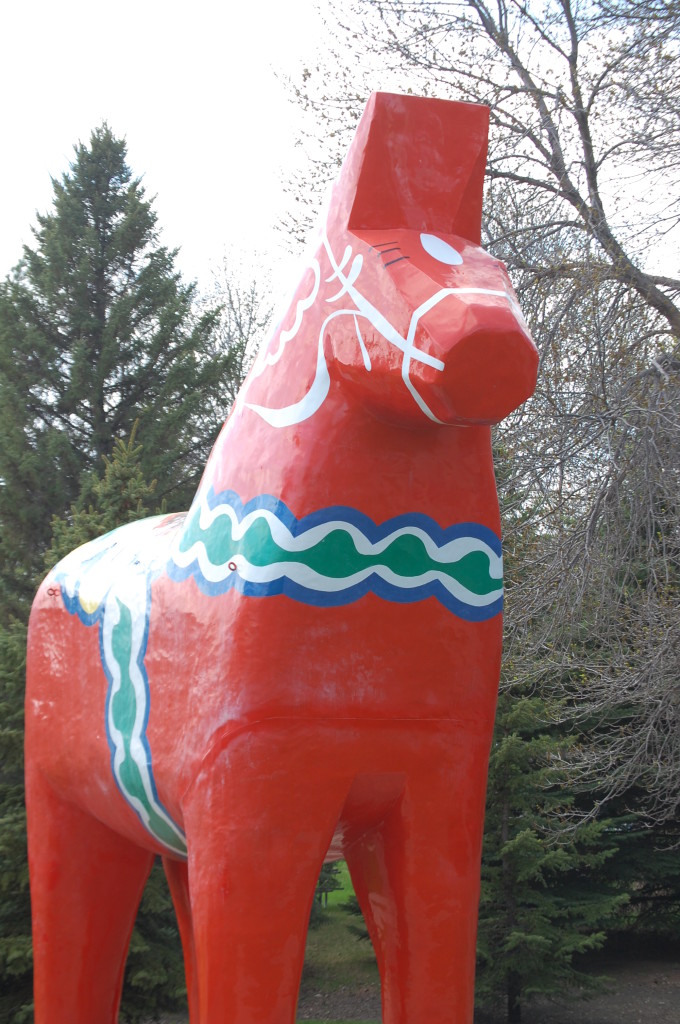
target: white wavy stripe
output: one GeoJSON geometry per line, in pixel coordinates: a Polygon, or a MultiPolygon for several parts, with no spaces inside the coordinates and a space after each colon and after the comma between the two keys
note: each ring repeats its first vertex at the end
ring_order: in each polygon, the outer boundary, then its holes
{"type": "Polygon", "coordinates": [[[479,294],[503,298],[510,303],[510,297],[506,291],[476,287],[459,287],[442,289],[431,296],[413,311],[406,342],[410,349],[414,343],[415,333],[419,322],[425,314],[441,302],[445,298],[452,295],[472,295],[479,294]]]}
{"type": "Polygon", "coordinates": [[[324,593],[338,593],[361,583],[374,574],[398,589],[410,590],[438,581],[446,590],[463,603],[476,607],[486,607],[502,596],[502,587],[485,595],[479,595],[469,590],[453,577],[434,569],[416,576],[403,577],[384,565],[372,565],[345,577],[330,577],[317,572],[302,562],[277,562],[262,566],[254,566],[241,555],[235,555],[230,561],[237,569],[229,569],[228,565],[215,566],[205,558],[198,559],[203,578],[209,583],[221,583],[234,571],[246,582],[263,585],[285,578],[300,586],[313,591],[324,593]]]}
{"type": "MultiPolygon", "coordinates": [[[[135,694],[135,718],[130,738],[130,755],[139,770],[146,799],[155,812],[167,825],[180,841],[179,849],[183,850],[184,837],[175,824],[155,798],[151,778],[148,761],[142,738],[147,708],[147,690],[138,662],[146,625],[146,578],[140,575],[138,584],[145,587],[141,615],[134,613],[134,605],[131,610],[133,627],[131,657],[128,670],[135,694]]],[[[154,833],[149,814],[143,803],[127,789],[122,779],[120,770],[126,755],[123,734],[114,723],[112,711],[114,695],[120,690],[121,680],[120,669],[113,653],[112,638],[113,630],[120,620],[120,614],[117,604],[117,596],[110,592],[107,596],[102,627],[103,633],[103,647],[106,664],[112,680],[108,714],[109,731],[114,747],[114,757],[113,768],[116,779],[127,800],[138,812],[146,828],[164,845],[168,845],[154,833]]]]}
{"type": "Polygon", "coordinates": [[[304,313],[312,307],[317,297],[320,285],[321,275],[320,266],[316,258],[311,258],[305,268],[312,269],[314,276],[314,282],[310,294],[297,302],[293,326],[288,329],[281,330],[279,339],[280,345],[279,351],[273,354],[268,365],[273,365],[280,357],[286,344],[296,336],[301,325],[304,313]]]}
{"type": "Polygon", "coordinates": [[[111,680],[108,698],[107,723],[109,735],[114,747],[113,771],[122,788],[120,777],[120,766],[124,758],[124,746],[123,735],[114,722],[112,712],[114,698],[120,689],[121,681],[120,669],[113,655],[112,644],[112,632],[121,618],[117,604],[107,600],[102,627],[103,653],[109,676],[111,680]]]}
{"type": "MultiPolygon", "coordinates": [[[[280,548],[292,554],[307,551],[317,545],[332,532],[342,531],[350,536],[359,554],[367,557],[380,555],[395,541],[403,536],[419,538],[431,560],[447,564],[458,561],[470,553],[477,552],[485,554],[489,560],[489,574],[492,579],[502,579],[502,557],[481,539],[466,536],[455,538],[440,547],[423,528],[406,526],[398,528],[377,542],[371,542],[355,525],[342,520],[334,520],[314,526],[295,536],[270,509],[257,509],[246,514],[240,521],[235,509],[225,502],[211,509],[205,502],[200,507],[199,524],[201,529],[206,533],[220,516],[225,515],[230,519],[232,539],[236,542],[242,540],[248,530],[259,518],[266,521],[274,541],[280,548]]],[[[188,568],[195,558],[203,569],[203,563],[210,564],[203,540],[196,540],[186,552],[180,552],[178,544],[173,553],[173,561],[181,568],[188,568]]]]}

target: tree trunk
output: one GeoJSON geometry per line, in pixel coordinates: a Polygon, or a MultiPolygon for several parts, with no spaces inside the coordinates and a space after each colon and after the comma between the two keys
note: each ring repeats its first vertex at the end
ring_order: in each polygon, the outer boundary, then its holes
{"type": "Polygon", "coordinates": [[[521,1020],[521,985],[519,975],[513,971],[509,971],[507,981],[507,1018],[508,1024],[520,1024],[521,1020]]]}

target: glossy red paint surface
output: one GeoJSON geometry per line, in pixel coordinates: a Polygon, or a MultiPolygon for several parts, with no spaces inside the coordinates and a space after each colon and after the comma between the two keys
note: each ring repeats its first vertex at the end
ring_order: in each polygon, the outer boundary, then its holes
{"type": "Polygon", "coordinates": [[[297,291],[260,356],[214,449],[190,513],[130,526],[71,555],[48,576],[36,599],[30,623],[26,751],[37,1024],[106,1024],[116,1019],[122,970],[137,903],[154,854],[163,854],[184,942],[192,1023],[293,1021],[313,886],[324,858],[346,856],[375,947],[382,975],[384,1019],[391,1023],[471,1022],[484,793],[501,655],[499,520],[488,427],[525,400],[533,390],[538,359],[503,266],[478,247],[488,114],[484,107],[378,94],[369,101],[297,291]]]}

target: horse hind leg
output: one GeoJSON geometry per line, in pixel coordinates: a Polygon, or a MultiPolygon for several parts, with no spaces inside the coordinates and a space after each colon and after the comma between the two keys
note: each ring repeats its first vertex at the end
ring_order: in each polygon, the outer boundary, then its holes
{"type": "Polygon", "coordinates": [[[264,726],[235,738],[198,779],[184,800],[184,821],[189,845],[189,884],[196,965],[200,1024],[228,1021],[232,1024],[293,1024],[304,955],[308,919],[318,875],[332,837],[351,781],[332,755],[319,729],[287,723],[264,726]]]}
{"type": "Polygon", "coordinates": [[[36,770],[27,772],[27,809],[33,931],[35,1024],[113,1024],[117,1022],[126,954],[139,902],[153,862],[153,854],[130,843],[87,814],[60,798],[36,770]]]}

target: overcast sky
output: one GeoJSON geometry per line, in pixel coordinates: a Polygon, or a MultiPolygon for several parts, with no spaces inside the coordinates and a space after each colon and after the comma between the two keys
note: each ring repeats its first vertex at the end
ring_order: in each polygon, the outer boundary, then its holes
{"type": "Polygon", "coordinates": [[[0,163],[0,276],[4,277],[21,256],[23,242],[31,243],[35,212],[49,210],[52,194],[50,176],[59,177],[68,168],[76,141],[88,142],[91,130],[106,120],[116,135],[127,138],[129,163],[135,175],[142,176],[149,196],[156,196],[155,207],[166,245],[182,247],[178,265],[187,278],[206,288],[225,251],[264,253],[280,244],[272,228],[290,202],[280,185],[291,162],[299,125],[297,108],[276,73],[294,69],[324,48],[324,31],[311,0],[256,0],[255,4],[225,0],[115,0],[115,4],[92,0],[24,0],[5,4],[0,19],[0,87],[3,148],[0,163]]]}

